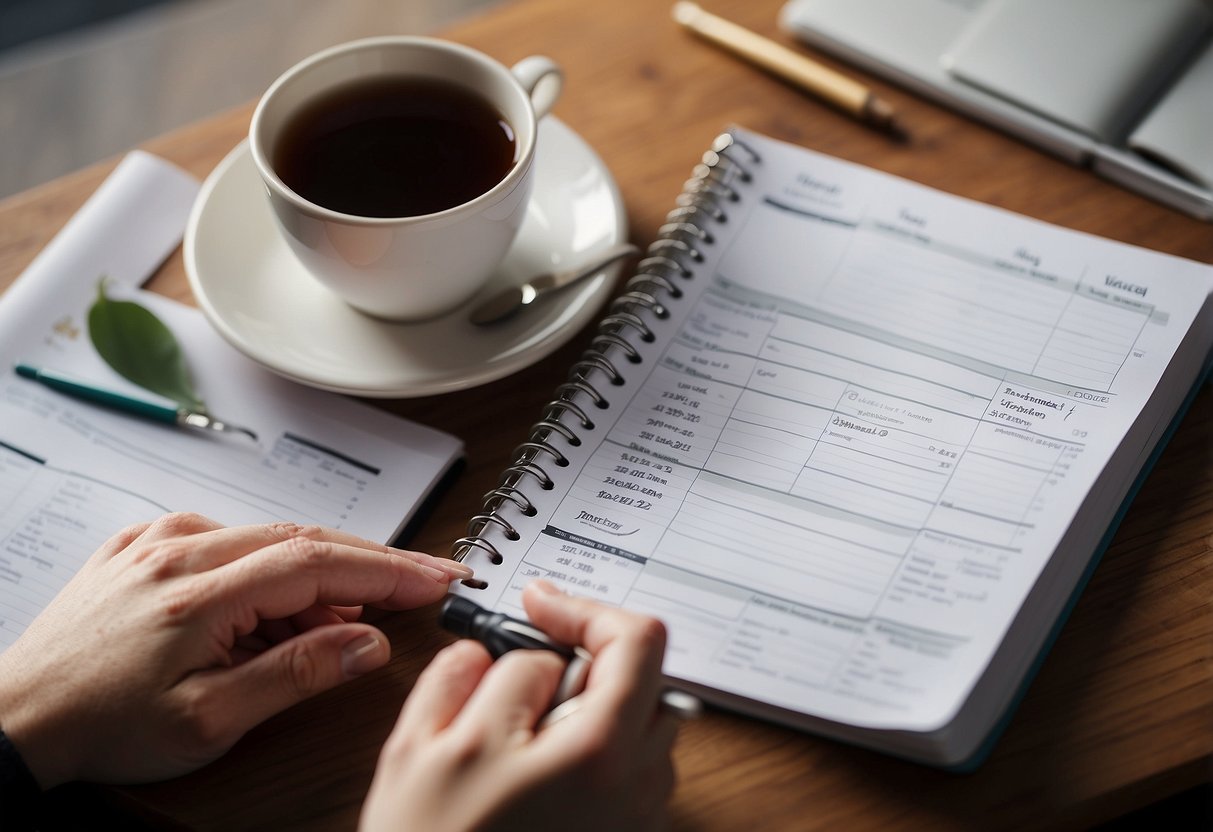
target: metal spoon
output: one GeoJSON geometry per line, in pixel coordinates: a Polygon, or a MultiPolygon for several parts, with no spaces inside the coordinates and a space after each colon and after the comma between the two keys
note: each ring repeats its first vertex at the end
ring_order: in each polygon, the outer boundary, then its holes
{"type": "Polygon", "coordinates": [[[626,242],[613,245],[598,253],[587,263],[564,271],[545,273],[531,278],[525,283],[504,289],[478,304],[470,313],[469,320],[475,325],[488,325],[507,318],[539,297],[596,274],[608,265],[620,259],[638,254],[640,249],[626,242]]]}

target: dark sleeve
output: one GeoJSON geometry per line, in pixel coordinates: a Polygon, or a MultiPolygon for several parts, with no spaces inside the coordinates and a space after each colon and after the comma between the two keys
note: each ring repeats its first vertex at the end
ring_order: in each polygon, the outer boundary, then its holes
{"type": "Polygon", "coordinates": [[[7,832],[23,832],[34,829],[36,812],[41,796],[41,789],[16,748],[0,729],[0,827],[7,832]]]}

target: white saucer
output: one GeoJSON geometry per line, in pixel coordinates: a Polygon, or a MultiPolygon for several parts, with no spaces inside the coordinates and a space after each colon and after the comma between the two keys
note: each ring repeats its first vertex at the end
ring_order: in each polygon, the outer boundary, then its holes
{"type": "MultiPolygon", "coordinates": [[[[591,320],[612,290],[620,265],[616,264],[497,325],[477,328],[466,320],[473,301],[441,318],[414,324],[388,323],[356,312],[313,278],[280,237],[247,145],[243,142],[218,165],[204,184],[191,215],[184,239],[184,263],[196,301],[218,332],[241,352],[282,376],[310,386],[366,397],[417,397],[463,389],[506,376],[550,354],[591,320]]],[[[577,264],[596,250],[623,240],[627,234],[623,203],[612,176],[594,151],[571,129],[550,115],[540,123],[533,197],[516,242],[482,294],[548,270],[577,264]]]]}

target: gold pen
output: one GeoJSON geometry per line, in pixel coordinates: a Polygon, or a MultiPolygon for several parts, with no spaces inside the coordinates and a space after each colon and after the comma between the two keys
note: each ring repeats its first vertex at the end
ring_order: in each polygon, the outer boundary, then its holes
{"type": "Polygon", "coordinates": [[[860,120],[896,134],[901,132],[895,121],[893,108],[862,84],[780,44],[704,10],[694,2],[676,2],[672,11],[675,21],[707,40],[818,97],[860,120]]]}

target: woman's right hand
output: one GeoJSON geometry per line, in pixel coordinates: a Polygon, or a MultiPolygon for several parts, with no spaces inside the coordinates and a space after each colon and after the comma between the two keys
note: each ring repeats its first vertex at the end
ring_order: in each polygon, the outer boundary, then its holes
{"type": "Polygon", "coordinates": [[[381,754],[360,823],[363,831],[408,829],[443,830],[493,829],[562,830],[663,829],[674,776],[670,752],[679,725],[676,717],[658,710],[665,631],[658,621],[563,594],[549,584],[537,581],[528,586],[522,599],[532,622],[561,642],[585,647],[594,657],[587,684],[574,713],[540,730],[536,728],[556,690],[565,663],[554,653],[540,650],[515,650],[494,663],[481,644],[463,640],[441,651],[419,678],[381,754]]]}

